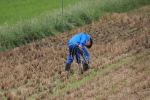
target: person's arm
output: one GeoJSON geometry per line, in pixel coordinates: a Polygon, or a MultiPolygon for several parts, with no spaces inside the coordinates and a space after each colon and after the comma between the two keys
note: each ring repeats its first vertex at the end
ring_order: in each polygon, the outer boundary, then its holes
{"type": "Polygon", "coordinates": [[[79,45],[83,47],[82,48],[85,46],[86,42],[86,37],[83,35],[81,38],[81,40],[79,45]]]}
{"type": "Polygon", "coordinates": [[[85,47],[82,48],[83,54],[84,59],[85,57],[85,61],[83,61],[89,63],[90,61],[90,55],[86,49],[85,47]]]}

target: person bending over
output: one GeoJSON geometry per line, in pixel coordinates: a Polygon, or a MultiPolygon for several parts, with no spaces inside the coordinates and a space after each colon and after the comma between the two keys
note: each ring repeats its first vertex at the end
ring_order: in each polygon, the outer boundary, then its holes
{"type": "Polygon", "coordinates": [[[75,55],[76,59],[76,60],[78,64],[78,68],[81,69],[82,69],[82,63],[80,57],[81,55],[84,59],[83,64],[83,70],[86,71],[89,69],[88,64],[90,61],[90,55],[87,50],[86,48],[91,48],[93,43],[93,41],[91,37],[89,37],[91,36],[85,33],[82,33],[74,35],[69,41],[68,44],[69,53],[69,57],[68,57],[66,62],[65,71],[70,71],[71,63],[73,62],[74,58],[75,55]]]}

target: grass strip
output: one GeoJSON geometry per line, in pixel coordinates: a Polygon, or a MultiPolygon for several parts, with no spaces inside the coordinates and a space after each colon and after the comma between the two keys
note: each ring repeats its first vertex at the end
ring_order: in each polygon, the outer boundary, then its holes
{"type": "Polygon", "coordinates": [[[70,88],[74,88],[81,84],[82,83],[86,82],[90,80],[92,80],[90,79],[96,76],[102,72],[103,72],[110,69],[110,68],[114,67],[118,67],[118,66],[123,64],[125,62],[130,60],[131,58],[132,57],[127,57],[120,60],[120,61],[114,64],[112,64],[103,69],[96,72],[94,72],[88,76],[81,79],[81,80],[73,82],[74,83],[68,83],[65,88],[64,88],[53,93],[52,96],[56,96],[59,94],[57,93],[61,91],[62,92],[63,92],[70,88]]]}

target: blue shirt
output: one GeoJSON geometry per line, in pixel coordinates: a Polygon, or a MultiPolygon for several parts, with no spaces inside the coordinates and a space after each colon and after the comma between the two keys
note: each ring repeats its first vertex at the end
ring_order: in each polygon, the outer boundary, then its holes
{"type": "Polygon", "coordinates": [[[78,34],[72,37],[68,43],[68,46],[71,46],[78,47],[78,45],[81,45],[83,48],[90,39],[90,36],[88,34],[84,33],[79,33],[81,34],[78,34]]]}

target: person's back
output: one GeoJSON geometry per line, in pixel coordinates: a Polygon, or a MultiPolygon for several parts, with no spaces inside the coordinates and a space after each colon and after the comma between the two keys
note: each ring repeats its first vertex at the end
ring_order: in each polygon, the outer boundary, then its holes
{"type": "Polygon", "coordinates": [[[90,36],[89,35],[85,33],[80,33],[82,34],[78,34],[72,37],[68,43],[68,46],[74,46],[79,47],[77,46],[79,45],[83,46],[81,47],[85,46],[86,43],[90,40],[90,36]],[[77,45],[77,44],[78,44],[78,45],[77,45]]]}

